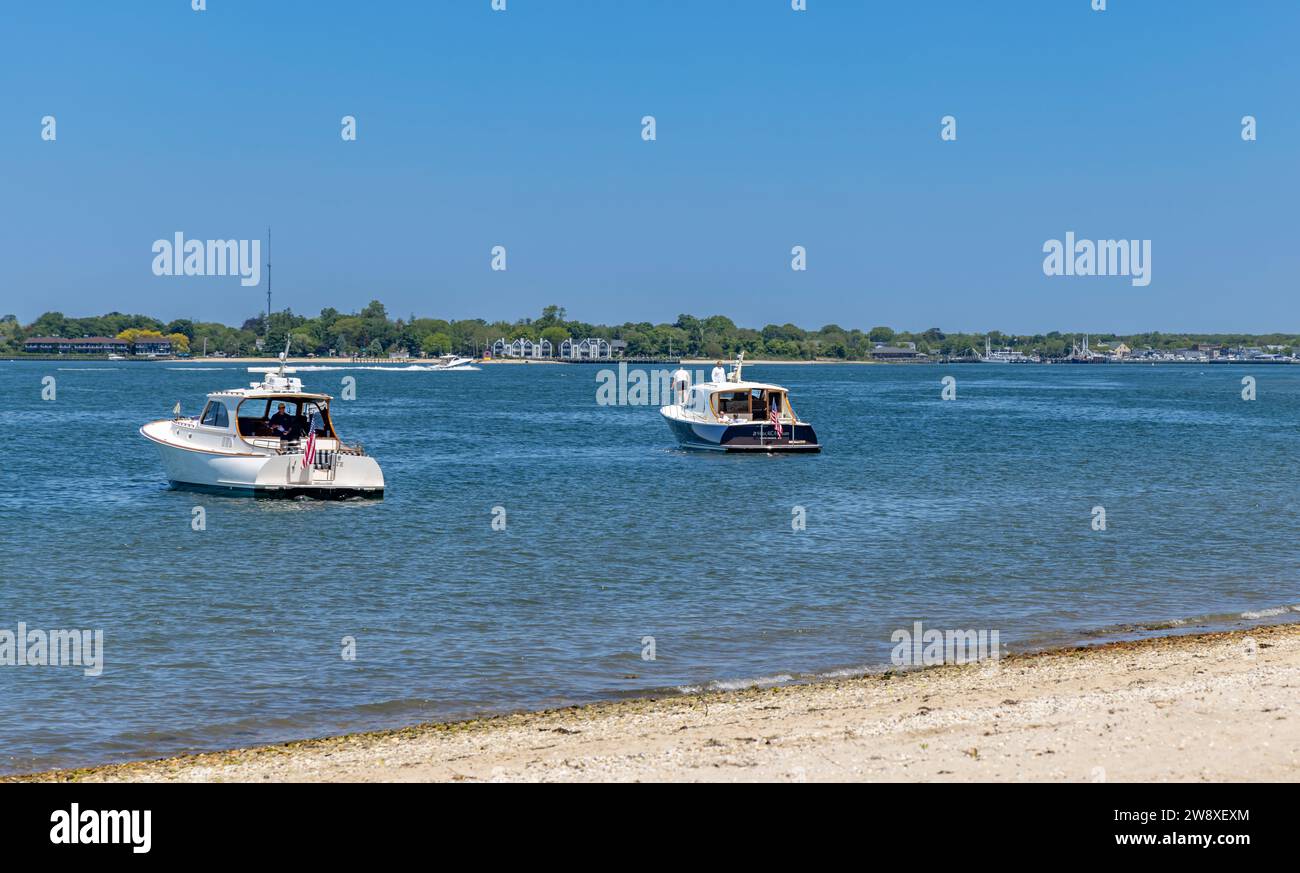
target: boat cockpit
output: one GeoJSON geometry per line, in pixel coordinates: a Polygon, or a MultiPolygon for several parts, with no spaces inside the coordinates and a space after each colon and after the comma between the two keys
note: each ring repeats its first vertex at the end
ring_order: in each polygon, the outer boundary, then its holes
{"type": "MultiPolygon", "coordinates": [[[[290,442],[305,438],[313,428],[318,438],[331,438],[335,436],[330,420],[328,403],[314,398],[282,396],[248,398],[240,403],[237,412],[238,434],[244,438],[277,438],[290,442]]],[[[225,413],[225,407],[217,402],[220,415],[225,413]]]]}
{"type": "Polygon", "coordinates": [[[702,420],[714,420],[734,423],[749,422],[767,422],[774,407],[781,422],[794,422],[797,418],[785,390],[773,386],[751,384],[721,387],[713,384],[705,384],[689,387],[683,396],[680,405],[682,412],[702,420]]]}
{"type": "Polygon", "coordinates": [[[714,412],[720,418],[744,421],[767,421],[774,405],[779,416],[791,415],[785,391],[762,387],[754,387],[746,389],[717,391],[713,393],[714,412]]]}
{"type": "Polygon", "coordinates": [[[197,421],[200,426],[228,432],[232,430],[244,441],[263,448],[280,449],[291,446],[304,439],[314,430],[317,439],[337,439],[331,420],[328,399],[320,396],[281,394],[262,394],[250,397],[226,396],[211,396],[197,421]]]}

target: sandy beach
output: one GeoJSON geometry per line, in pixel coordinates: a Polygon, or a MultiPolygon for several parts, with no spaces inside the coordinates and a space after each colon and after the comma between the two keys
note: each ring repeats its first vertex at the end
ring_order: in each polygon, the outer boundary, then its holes
{"type": "Polygon", "coordinates": [[[133,763],[10,777],[4,781],[1170,781],[1300,780],[1300,624],[1171,637],[1007,657],[983,664],[937,667],[808,684],[623,701],[133,763]]]}

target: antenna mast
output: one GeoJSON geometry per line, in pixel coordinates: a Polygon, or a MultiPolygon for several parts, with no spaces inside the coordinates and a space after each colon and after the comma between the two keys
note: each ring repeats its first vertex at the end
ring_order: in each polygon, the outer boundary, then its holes
{"type": "Polygon", "coordinates": [[[271,314],[271,229],[268,225],[267,248],[267,262],[266,266],[267,270],[267,311],[268,327],[271,314]]]}

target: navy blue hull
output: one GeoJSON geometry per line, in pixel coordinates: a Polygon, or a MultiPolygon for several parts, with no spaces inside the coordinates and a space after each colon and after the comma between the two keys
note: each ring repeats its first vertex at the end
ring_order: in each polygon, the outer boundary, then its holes
{"type": "Polygon", "coordinates": [[[191,483],[169,480],[170,486],[174,489],[221,495],[276,499],[282,499],[303,497],[326,500],[339,500],[355,498],[382,499],[384,495],[383,488],[309,487],[253,487],[221,486],[191,483]]]}
{"type": "Polygon", "coordinates": [[[665,418],[681,445],[688,448],[726,452],[795,453],[818,453],[821,448],[814,430],[809,424],[782,427],[782,436],[778,438],[774,427],[768,422],[758,422],[739,424],[702,424],[665,418]]]}

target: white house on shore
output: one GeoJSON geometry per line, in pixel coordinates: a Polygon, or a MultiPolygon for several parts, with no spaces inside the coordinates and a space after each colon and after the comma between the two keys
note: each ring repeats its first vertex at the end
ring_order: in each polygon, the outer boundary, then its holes
{"type": "Polygon", "coordinates": [[[594,360],[609,359],[613,357],[613,346],[610,341],[603,338],[586,338],[579,340],[568,339],[561,344],[560,354],[562,358],[573,360],[594,360]]]}
{"type": "MultiPolygon", "coordinates": [[[[603,338],[593,337],[579,340],[565,339],[558,348],[558,358],[566,360],[608,360],[623,354],[626,348],[626,342],[618,340],[611,341],[603,338]]],[[[557,357],[556,350],[550,340],[544,339],[535,342],[526,338],[520,338],[513,341],[502,338],[494,342],[491,347],[492,357],[531,358],[536,359],[557,357]]]]}
{"type": "Polygon", "coordinates": [[[491,356],[499,358],[504,357],[536,359],[553,357],[554,353],[553,345],[549,340],[543,339],[535,342],[526,338],[521,338],[511,341],[501,338],[491,345],[491,356]]]}

